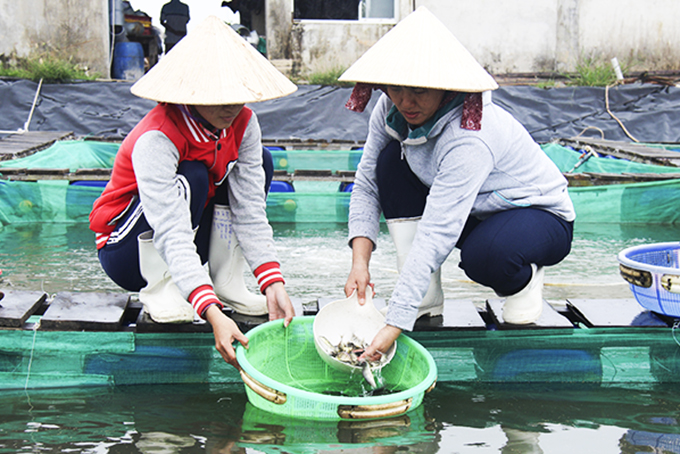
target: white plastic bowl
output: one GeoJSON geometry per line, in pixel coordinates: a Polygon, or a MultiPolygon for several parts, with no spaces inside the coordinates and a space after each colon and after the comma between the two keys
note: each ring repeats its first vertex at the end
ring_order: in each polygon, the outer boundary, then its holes
{"type": "MultiPolygon", "coordinates": [[[[332,302],[323,307],[316,316],[313,325],[314,340],[316,349],[322,359],[333,368],[350,373],[363,370],[361,365],[353,365],[339,360],[329,353],[327,344],[321,338],[323,337],[329,341],[331,345],[337,345],[344,341],[350,341],[354,336],[366,343],[370,344],[376,335],[385,325],[385,316],[377,310],[372,300],[369,289],[366,293],[366,300],[364,305],[359,304],[356,291],[348,298],[332,302]]],[[[396,351],[396,341],[376,366],[370,366],[373,371],[380,369],[390,362],[396,351]]]]}

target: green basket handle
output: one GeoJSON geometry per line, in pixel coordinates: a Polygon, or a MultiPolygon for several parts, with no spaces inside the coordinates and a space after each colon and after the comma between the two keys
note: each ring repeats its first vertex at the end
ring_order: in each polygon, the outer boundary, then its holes
{"type": "Polygon", "coordinates": [[[275,404],[283,405],[287,400],[287,395],[284,393],[271,388],[261,383],[253,378],[242,369],[240,369],[240,374],[244,382],[250,389],[263,398],[275,404]]]}
{"type": "Polygon", "coordinates": [[[383,404],[365,405],[340,405],[337,411],[339,416],[344,419],[362,419],[388,417],[400,415],[408,411],[412,403],[412,398],[402,400],[383,404]]]}

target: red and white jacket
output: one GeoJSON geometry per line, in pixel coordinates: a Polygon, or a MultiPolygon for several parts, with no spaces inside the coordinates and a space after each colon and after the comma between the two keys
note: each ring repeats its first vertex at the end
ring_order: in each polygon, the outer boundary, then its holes
{"type": "Polygon", "coordinates": [[[95,202],[90,217],[90,228],[95,232],[98,249],[114,243],[125,234],[122,228],[115,230],[116,224],[136,197],[140,199],[146,219],[154,231],[154,245],[167,264],[175,283],[201,316],[210,304],[219,304],[208,273],[203,266],[193,243],[194,234],[187,202],[190,198],[189,187],[184,178],[176,173],[178,164],[186,160],[203,162],[209,170],[209,200],[213,196],[218,185],[227,184],[234,232],[241,246],[245,259],[253,269],[262,293],[270,283],[284,282],[274,248],[272,229],[267,221],[262,160],[261,134],[256,115],[245,106],[231,126],[215,135],[193,118],[185,107],[161,103],[150,111],[123,141],[115,160],[110,180],[102,194],[95,202]]]}

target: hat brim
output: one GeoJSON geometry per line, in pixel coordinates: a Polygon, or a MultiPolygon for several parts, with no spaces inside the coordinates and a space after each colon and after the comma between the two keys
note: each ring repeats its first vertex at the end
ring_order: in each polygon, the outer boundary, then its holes
{"type": "Polygon", "coordinates": [[[426,7],[419,7],[416,11],[409,15],[388,32],[356,61],[339,79],[341,81],[366,83],[376,85],[391,85],[428,88],[464,92],[480,92],[497,89],[498,85],[491,75],[485,70],[445,26],[426,7]]]}
{"type": "Polygon", "coordinates": [[[224,22],[215,16],[210,16],[195,29],[181,40],[153,67],[138,81],[130,89],[134,95],[155,101],[178,104],[206,105],[243,104],[264,101],[289,95],[297,90],[297,86],[273,66],[268,60],[224,22]]]}

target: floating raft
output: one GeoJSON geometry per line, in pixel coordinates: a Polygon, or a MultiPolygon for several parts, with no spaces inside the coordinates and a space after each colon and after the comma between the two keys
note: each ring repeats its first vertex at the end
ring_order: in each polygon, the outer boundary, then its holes
{"type": "Polygon", "coordinates": [[[641,163],[667,166],[680,167],[680,152],[667,149],[662,146],[652,146],[650,145],[590,138],[567,138],[556,141],[561,145],[571,147],[575,149],[583,149],[592,150],[600,154],[641,163]]]}
{"type": "MultiPolygon", "coordinates": [[[[408,335],[429,349],[437,364],[440,382],[463,383],[510,383],[547,382],[626,387],[648,383],[680,383],[680,348],[675,338],[675,319],[646,311],[632,299],[572,299],[544,304],[543,314],[535,324],[524,326],[508,325],[502,319],[502,300],[491,300],[481,303],[468,300],[447,300],[443,316],[420,319],[408,335]]],[[[126,293],[82,293],[62,292],[50,297],[44,293],[0,289],[3,296],[0,300],[0,386],[4,389],[145,384],[200,383],[240,383],[240,376],[234,368],[225,363],[215,348],[210,325],[204,322],[170,325],[157,324],[150,320],[134,296],[126,293]]],[[[297,315],[315,315],[322,306],[338,298],[323,298],[308,302],[293,298],[297,315]]],[[[244,332],[267,321],[267,317],[249,317],[227,312],[244,332]]],[[[375,299],[377,307],[384,306],[384,300],[375,299]]]]}
{"type": "Polygon", "coordinates": [[[30,155],[47,148],[59,140],[73,139],[73,132],[61,132],[41,131],[37,132],[27,131],[27,132],[12,134],[0,139],[0,161],[10,160],[30,155]]]}

